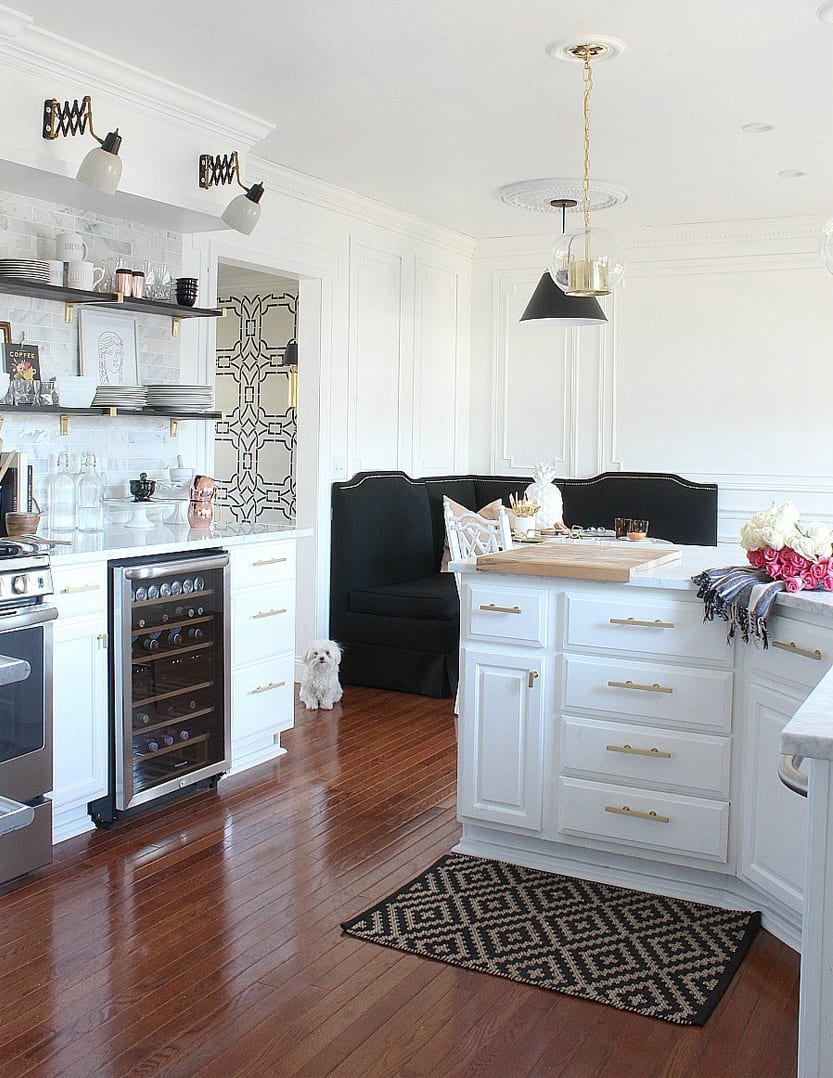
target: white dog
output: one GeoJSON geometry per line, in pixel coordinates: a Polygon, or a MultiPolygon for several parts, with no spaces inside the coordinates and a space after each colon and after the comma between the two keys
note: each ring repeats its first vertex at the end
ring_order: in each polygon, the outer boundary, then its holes
{"type": "Polygon", "coordinates": [[[303,656],[304,668],[300,689],[300,698],[308,710],[332,710],[334,704],[342,699],[343,691],[338,679],[338,670],[342,654],[338,645],[333,640],[321,639],[312,642],[303,656]]]}

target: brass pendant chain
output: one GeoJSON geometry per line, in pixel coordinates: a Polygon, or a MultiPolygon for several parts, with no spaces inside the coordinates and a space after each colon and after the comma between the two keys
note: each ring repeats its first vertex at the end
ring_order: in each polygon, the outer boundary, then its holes
{"type": "Polygon", "coordinates": [[[584,51],[583,79],[584,83],[583,111],[584,117],[584,186],[583,207],[584,221],[586,231],[590,226],[590,97],[593,86],[592,73],[590,61],[591,55],[591,46],[587,45],[584,51]]]}

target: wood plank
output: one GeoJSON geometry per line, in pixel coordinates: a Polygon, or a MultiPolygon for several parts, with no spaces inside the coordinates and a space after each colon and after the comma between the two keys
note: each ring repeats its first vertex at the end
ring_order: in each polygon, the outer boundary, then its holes
{"type": "Polygon", "coordinates": [[[476,560],[476,570],[496,573],[595,580],[609,582],[628,582],[638,575],[662,565],[681,560],[681,552],[678,548],[666,547],[648,548],[644,547],[563,545],[544,543],[538,546],[515,547],[509,550],[479,556],[476,560]]]}
{"type": "Polygon", "coordinates": [[[798,956],[762,932],[705,1029],[681,1028],[345,937],[338,925],[419,874],[459,839],[454,793],[456,745],[451,702],[348,687],[343,704],[327,716],[298,709],[296,727],[283,736],[289,755],[222,781],[218,790],[148,814],[115,831],[80,836],[58,847],[53,865],[0,889],[0,1075],[48,1077],[138,1073],[195,1078],[206,1074],[359,1075],[370,1078],[541,1074],[616,1078],[720,1074],[729,1062],[732,1074],[794,1078],[796,1053],[798,956]]]}

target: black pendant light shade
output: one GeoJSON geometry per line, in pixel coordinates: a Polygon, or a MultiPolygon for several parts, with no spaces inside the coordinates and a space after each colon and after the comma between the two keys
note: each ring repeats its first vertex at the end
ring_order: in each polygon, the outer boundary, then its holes
{"type": "Polygon", "coordinates": [[[547,270],[542,276],[520,320],[548,320],[564,325],[586,326],[606,323],[607,319],[597,299],[593,297],[568,296],[556,285],[547,270]]]}

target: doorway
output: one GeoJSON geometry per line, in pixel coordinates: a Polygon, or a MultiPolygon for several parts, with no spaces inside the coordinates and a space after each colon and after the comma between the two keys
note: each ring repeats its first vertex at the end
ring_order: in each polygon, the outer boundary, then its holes
{"type": "Polygon", "coordinates": [[[229,312],[216,326],[216,407],[224,413],[224,419],[216,424],[213,471],[218,482],[218,499],[226,519],[241,523],[295,524],[297,516],[296,497],[297,473],[298,328],[299,280],[222,263],[218,265],[217,303],[229,312]]]}

